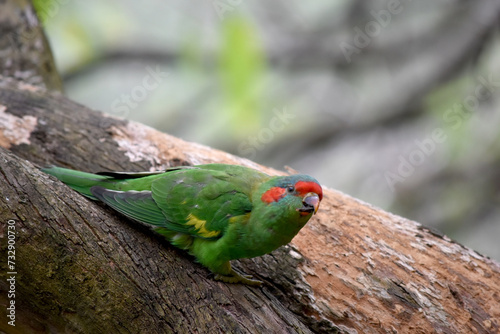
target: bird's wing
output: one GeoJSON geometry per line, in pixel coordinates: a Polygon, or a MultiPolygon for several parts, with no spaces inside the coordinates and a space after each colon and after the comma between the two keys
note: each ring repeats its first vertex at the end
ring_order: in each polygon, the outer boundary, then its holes
{"type": "Polygon", "coordinates": [[[166,223],[166,219],[161,210],[156,204],[152,197],[151,191],[120,191],[107,189],[99,186],[93,186],[90,190],[94,196],[114,209],[128,217],[144,223],[161,226],[166,223]]]}
{"type": "Polygon", "coordinates": [[[252,185],[244,180],[240,174],[234,176],[234,173],[205,167],[205,168],[184,168],[169,173],[165,173],[152,182],[150,191],[122,191],[112,190],[97,186],[91,188],[92,194],[100,200],[119,212],[135,220],[173,231],[208,239],[221,237],[233,217],[239,217],[248,214],[252,208],[250,196],[252,185]]]}
{"type": "Polygon", "coordinates": [[[218,238],[222,236],[233,218],[246,215],[252,210],[250,195],[252,187],[241,180],[241,175],[235,176],[223,170],[202,168],[180,170],[174,173],[168,173],[152,182],[152,197],[165,216],[167,221],[163,226],[167,229],[203,238],[218,238]]]}

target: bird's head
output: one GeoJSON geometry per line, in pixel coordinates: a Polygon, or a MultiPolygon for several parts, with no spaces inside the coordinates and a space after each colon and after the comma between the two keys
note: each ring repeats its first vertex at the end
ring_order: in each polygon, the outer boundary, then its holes
{"type": "Polygon", "coordinates": [[[251,232],[247,232],[247,236],[252,235],[253,244],[259,245],[255,252],[260,254],[264,254],[290,242],[318,209],[323,196],[322,189],[317,180],[307,175],[294,175],[290,176],[284,176],[272,177],[265,182],[260,184],[257,189],[252,198],[253,205],[251,217],[249,223],[246,227],[251,232]]]}
{"type": "Polygon", "coordinates": [[[287,210],[289,218],[296,218],[307,221],[318,209],[323,196],[322,188],[317,180],[310,176],[306,175],[293,175],[287,176],[274,177],[261,186],[261,195],[259,200],[268,206],[278,208],[282,210],[287,210]]]}

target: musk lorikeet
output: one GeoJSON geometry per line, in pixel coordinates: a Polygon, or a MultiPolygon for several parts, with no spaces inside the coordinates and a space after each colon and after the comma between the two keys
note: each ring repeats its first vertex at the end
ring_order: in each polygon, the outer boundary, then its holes
{"type": "Polygon", "coordinates": [[[126,216],[140,222],[151,225],[156,231],[164,236],[175,246],[187,250],[203,265],[212,271],[217,279],[225,282],[258,285],[263,283],[246,275],[241,275],[231,268],[230,260],[260,256],[270,252],[290,242],[316,211],[322,198],[322,188],[314,178],[306,175],[278,176],[273,177],[252,169],[240,166],[220,164],[209,164],[190,167],[174,167],[164,171],[137,173],[106,172],[94,174],[57,167],[49,167],[41,170],[54,176],[75,190],[92,199],[101,201],[126,216]]]}

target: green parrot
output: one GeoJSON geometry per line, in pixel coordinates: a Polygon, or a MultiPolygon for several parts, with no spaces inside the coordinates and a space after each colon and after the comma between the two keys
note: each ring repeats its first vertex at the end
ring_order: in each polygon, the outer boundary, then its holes
{"type": "Polygon", "coordinates": [[[54,176],[78,192],[94,200],[100,200],[124,215],[137,221],[150,225],[176,247],[189,251],[199,262],[215,274],[215,279],[230,283],[241,283],[259,286],[262,282],[241,274],[232,269],[230,260],[261,256],[289,243],[317,210],[322,199],[322,189],[317,180],[307,175],[271,176],[247,167],[222,164],[208,164],[188,167],[176,167],[157,172],[130,173],[122,172],[106,172],[94,174],[57,167],[42,168],[43,172],[54,176]]]}

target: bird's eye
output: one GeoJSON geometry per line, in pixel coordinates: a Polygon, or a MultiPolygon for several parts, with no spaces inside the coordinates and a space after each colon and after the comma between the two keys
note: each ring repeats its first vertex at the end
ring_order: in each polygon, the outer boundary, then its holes
{"type": "Polygon", "coordinates": [[[291,185],[287,187],[287,191],[290,193],[294,192],[295,190],[294,186],[291,185]]]}

